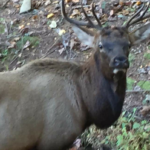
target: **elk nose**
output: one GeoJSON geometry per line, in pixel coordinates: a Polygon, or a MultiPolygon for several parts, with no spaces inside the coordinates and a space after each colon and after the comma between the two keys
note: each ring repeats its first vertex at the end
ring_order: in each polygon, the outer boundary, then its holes
{"type": "Polygon", "coordinates": [[[115,57],[114,60],[114,67],[119,68],[128,68],[129,67],[129,63],[127,57],[115,57]]]}

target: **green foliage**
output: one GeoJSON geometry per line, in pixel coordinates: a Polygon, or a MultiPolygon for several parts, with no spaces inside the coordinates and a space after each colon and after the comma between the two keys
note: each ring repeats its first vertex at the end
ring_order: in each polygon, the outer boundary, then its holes
{"type": "Polygon", "coordinates": [[[6,50],[2,50],[2,56],[5,57],[8,55],[8,49],[4,49],[6,50]]]}
{"type": "Polygon", "coordinates": [[[107,22],[101,26],[103,27],[103,28],[108,26],[108,22],[107,22]]]}
{"type": "Polygon", "coordinates": [[[0,18],[0,34],[3,34],[5,31],[5,29],[4,20],[5,22],[4,18],[0,18]]]}
{"type": "Polygon", "coordinates": [[[135,59],[135,55],[131,53],[130,52],[129,57],[130,66],[132,66],[132,64],[135,59]]]}
{"type": "MultiPolygon", "coordinates": [[[[147,121],[145,120],[141,122],[137,122],[134,117],[132,114],[132,116],[128,118],[128,115],[127,117],[123,116],[119,119],[117,127],[115,129],[117,133],[115,134],[120,134],[116,136],[118,137],[113,141],[110,141],[110,143],[114,143],[110,145],[115,146],[117,147],[117,150],[149,150],[150,148],[150,142],[149,144],[150,136],[149,134],[150,132],[145,130],[145,128],[147,121]],[[121,127],[120,129],[120,125],[122,125],[121,127]],[[134,119],[134,123],[133,121],[134,119]]],[[[115,136],[113,131],[113,134],[111,135],[106,135],[111,137],[114,136],[115,136]]],[[[104,140],[105,142],[105,139],[104,140]]]]}
{"type": "Polygon", "coordinates": [[[138,129],[140,126],[140,124],[136,122],[133,124],[133,129],[138,129]]]}
{"type": "Polygon", "coordinates": [[[105,9],[106,5],[106,2],[104,0],[101,5],[102,9],[105,9]]]}
{"type": "Polygon", "coordinates": [[[47,25],[50,25],[51,21],[49,19],[47,22],[47,25]]]}
{"type": "Polygon", "coordinates": [[[150,81],[140,81],[136,84],[142,88],[140,89],[146,90],[150,90],[150,81]]]}
{"type": "Polygon", "coordinates": [[[35,47],[39,45],[39,38],[35,36],[24,36],[16,43],[17,49],[22,49],[26,42],[29,41],[32,47],[33,46],[35,47]]]}
{"type": "Polygon", "coordinates": [[[127,78],[127,88],[128,90],[132,90],[133,89],[133,85],[136,81],[135,80],[131,78],[127,78]]]}
{"type": "MultiPolygon", "coordinates": [[[[12,61],[16,56],[17,55],[18,55],[23,48],[27,41],[29,41],[31,47],[33,47],[33,48],[39,45],[39,37],[35,36],[23,36],[20,40],[16,42],[16,44],[15,48],[9,49],[5,49],[0,51],[1,55],[2,53],[2,58],[1,62],[6,64],[7,60],[9,63],[10,59],[12,61]]],[[[12,33],[15,34],[17,33],[12,33]]]]}
{"type": "Polygon", "coordinates": [[[144,58],[149,59],[150,61],[150,53],[144,53],[144,58]]]}
{"type": "Polygon", "coordinates": [[[4,18],[0,18],[0,22],[4,22],[6,20],[4,18]]]}
{"type": "Polygon", "coordinates": [[[131,12],[135,12],[135,8],[133,8],[130,7],[126,9],[131,12]]]}
{"type": "Polygon", "coordinates": [[[3,34],[5,31],[5,26],[2,24],[0,24],[0,34],[3,34]]]}
{"type": "Polygon", "coordinates": [[[123,25],[125,25],[127,22],[128,21],[124,21],[123,25]]]}
{"type": "Polygon", "coordinates": [[[136,119],[135,114],[137,109],[135,107],[132,112],[132,113],[127,112],[123,112],[116,124],[112,126],[105,131],[95,130],[93,130],[93,133],[89,132],[88,135],[88,137],[86,139],[90,144],[95,145],[98,147],[102,144],[108,145],[118,150],[150,150],[150,126],[148,121],[144,120],[141,121],[137,120],[136,119]],[[96,139],[97,137],[97,141],[96,139]]]}

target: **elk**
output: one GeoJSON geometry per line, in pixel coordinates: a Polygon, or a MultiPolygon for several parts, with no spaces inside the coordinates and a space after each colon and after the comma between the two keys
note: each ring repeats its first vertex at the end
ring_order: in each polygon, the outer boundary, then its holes
{"type": "Polygon", "coordinates": [[[70,146],[76,138],[79,135],[88,127],[92,124],[94,124],[101,129],[107,128],[113,124],[117,120],[121,113],[124,101],[126,88],[126,73],[129,66],[128,56],[130,47],[143,41],[150,37],[150,23],[143,26],[132,32],[128,32],[128,27],[133,24],[138,22],[147,17],[145,14],[148,8],[149,4],[147,4],[146,8],[141,16],[134,18],[145,8],[144,4],[123,27],[108,27],[102,28],[100,21],[97,18],[94,11],[94,5],[92,9],[93,14],[99,25],[95,25],[88,17],[83,8],[83,11],[88,21],[84,22],[73,20],[67,17],[65,10],[65,5],[63,0],[61,4],[62,13],[65,19],[73,25],[73,30],[84,44],[88,45],[93,48],[93,54],[89,60],[85,63],[81,64],[71,61],[59,60],[46,58],[33,61],[29,63],[17,70],[13,71],[0,73],[0,150],[64,150],[70,146]],[[87,28],[88,27],[96,29],[96,31],[92,31],[87,28]]]}

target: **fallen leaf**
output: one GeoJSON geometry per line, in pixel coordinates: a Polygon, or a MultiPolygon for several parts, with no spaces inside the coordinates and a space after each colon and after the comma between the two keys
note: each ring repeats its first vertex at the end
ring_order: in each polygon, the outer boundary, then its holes
{"type": "Polygon", "coordinates": [[[22,53],[21,52],[18,56],[20,59],[22,57],[22,53]]]}
{"type": "Polygon", "coordinates": [[[22,63],[23,62],[19,61],[18,60],[17,65],[21,65],[22,63]]]}
{"type": "Polygon", "coordinates": [[[138,5],[141,5],[141,1],[137,1],[136,4],[136,5],[140,6],[138,5]]]}
{"type": "Polygon", "coordinates": [[[60,36],[64,34],[65,33],[67,32],[63,29],[61,30],[59,30],[59,34],[60,36]]]}
{"type": "Polygon", "coordinates": [[[19,29],[24,29],[25,25],[21,25],[20,24],[19,29]]]}
{"type": "Polygon", "coordinates": [[[87,12],[91,10],[87,7],[84,8],[84,10],[87,12]]]}
{"type": "Polygon", "coordinates": [[[18,19],[13,19],[15,20],[11,21],[11,25],[13,25],[19,23],[20,20],[18,19]]]}
{"type": "Polygon", "coordinates": [[[74,39],[71,39],[70,44],[70,48],[72,51],[73,48],[76,43],[74,39]]]}
{"type": "Polygon", "coordinates": [[[47,17],[48,19],[54,16],[54,14],[52,13],[48,14],[47,17]]]}
{"type": "Polygon", "coordinates": [[[69,15],[69,18],[73,18],[75,17],[71,15],[70,17],[69,15]]]}
{"type": "Polygon", "coordinates": [[[123,6],[124,4],[124,0],[120,0],[119,3],[119,5],[123,6]]]}
{"type": "Polygon", "coordinates": [[[70,16],[80,15],[80,13],[78,9],[74,9],[72,15],[70,16]]]}
{"type": "Polygon", "coordinates": [[[145,19],[141,22],[145,23],[149,20],[147,19],[145,19]]]}
{"type": "Polygon", "coordinates": [[[16,46],[16,42],[14,41],[10,42],[11,45],[7,48],[9,49],[14,48],[16,46]]]}
{"type": "Polygon", "coordinates": [[[47,5],[51,4],[51,0],[47,0],[45,3],[45,6],[49,6],[47,5]]]}
{"type": "Polygon", "coordinates": [[[140,113],[144,116],[150,112],[150,106],[143,106],[143,108],[144,109],[140,110],[140,113]]]}
{"type": "Polygon", "coordinates": [[[20,13],[24,13],[29,11],[30,9],[31,11],[31,0],[23,0],[23,1],[22,5],[20,9],[20,13]]]}
{"type": "Polygon", "coordinates": [[[73,3],[78,3],[80,1],[78,0],[72,0],[73,3]]]}
{"type": "Polygon", "coordinates": [[[60,55],[63,53],[65,49],[63,48],[62,48],[59,50],[57,51],[61,54],[60,55]]]}
{"type": "Polygon", "coordinates": [[[20,8],[20,5],[18,4],[14,6],[17,8],[20,8]]]}
{"type": "Polygon", "coordinates": [[[128,10],[124,10],[123,9],[122,14],[126,16],[127,15],[129,15],[129,11],[128,10]]]}
{"type": "Polygon", "coordinates": [[[29,29],[29,28],[26,27],[26,28],[21,29],[20,32],[21,33],[23,34],[28,33],[29,29]]]}
{"type": "Polygon", "coordinates": [[[15,39],[14,37],[14,41],[19,41],[20,39],[20,37],[16,37],[15,39]]]}
{"type": "Polygon", "coordinates": [[[147,130],[149,133],[150,129],[150,125],[145,125],[144,130],[147,130]]]}
{"type": "Polygon", "coordinates": [[[32,18],[33,22],[34,21],[38,19],[38,15],[34,15],[32,18]]]}
{"type": "Polygon", "coordinates": [[[114,10],[111,10],[110,12],[110,16],[113,16],[114,14],[114,10]]]}
{"type": "Polygon", "coordinates": [[[49,24],[50,28],[56,28],[57,26],[57,25],[56,21],[52,21],[50,25],[49,24]]]}
{"type": "Polygon", "coordinates": [[[57,4],[58,2],[59,1],[54,1],[53,4],[57,4]]]}
{"type": "Polygon", "coordinates": [[[27,41],[23,47],[23,49],[24,49],[28,48],[31,44],[30,45],[30,41],[27,41]]]}

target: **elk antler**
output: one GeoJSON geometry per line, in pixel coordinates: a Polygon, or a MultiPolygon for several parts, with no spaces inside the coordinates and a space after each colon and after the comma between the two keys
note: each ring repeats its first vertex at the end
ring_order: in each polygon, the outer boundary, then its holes
{"type": "Polygon", "coordinates": [[[145,5],[144,3],[139,10],[128,20],[124,27],[128,28],[130,26],[140,21],[149,17],[150,15],[150,14],[146,15],[145,14],[147,11],[149,7],[149,3],[150,4],[148,1],[146,5],[147,5],[147,6],[145,10],[143,11],[142,15],[138,17],[135,19],[134,19],[136,16],[140,14],[140,13],[143,9],[145,5]],[[144,17],[144,15],[145,15],[145,16],[144,17]]]}
{"type": "Polygon", "coordinates": [[[102,28],[102,25],[100,21],[97,17],[97,15],[96,15],[94,10],[95,8],[94,9],[95,6],[93,2],[92,5],[92,11],[93,15],[95,18],[100,28],[101,26],[102,28]]]}
{"type": "Polygon", "coordinates": [[[87,20],[87,22],[74,20],[75,19],[69,19],[71,18],[67,17],[67,15],[65,11],[65,7],[64,0],[62,0],[61,3],[61,10],[62,14],[66,20],[72,24],[74,24],[78,26],[87,26],[88,27],[101,29],[101,24],[96,15],[94,11],[94,5],[92,5],[92,12],[98,24],[99,25],[96,25],[90,20],[83,7],[82,2],[81,3],[81,7],[84,14],[87,20]]]}

